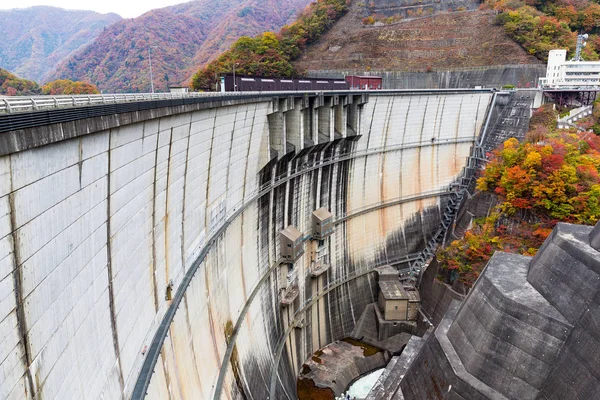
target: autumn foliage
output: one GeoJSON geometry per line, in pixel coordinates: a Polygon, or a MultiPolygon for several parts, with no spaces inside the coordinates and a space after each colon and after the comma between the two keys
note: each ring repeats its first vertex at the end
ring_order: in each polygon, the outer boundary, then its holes
{"type": "Polygon", "coordinates": [[[449,284],[457,280],[468,287],[472,286],[494,251],[498,250],[526,255],[534,255],[558,221],[585,224],[595,224],[600,218],[600,137],[590,132],[558,131],[554,128],[556,123],[555,115],[550,107],[544,107],[536,112],[531,120],[531,128],[524,143],[520,143],[514,138],[509,139],[490,155],[490,160],[477,183],[477,190],[494,193],[500,200],[500,205],[487,217],[476,220],[463,239],[455,241],[439,251],[437,257],[449,284]]]}
{"type": "Polygon", "coordinates": [[[437,257],[447,277],[448,282],[452,283],[456,280],[468,287],[472,286],[495,251],[502,251],[531,256],[535,254],[537,250],[550,233],[557,221],[549,220],[537,222],[533,224],[522,221],[516,222],[512,220],[510,232],[505,224],[506,220],[498,207],[488,217],[475,220],[472,227],[461,240],[455,240],[446,247],[438,252],[437,257]]]}
{"type": "Polygon", "coordinates": [[[314,42],[344,14],[348,6],[348,0],[318,0],[308,6],[295,23],[283,27],[279,33],[267,32],[254,38],[242,37],[235,42],[230,49],[195,74],[192,80],[192,88],[196,90],[214,90],[219,75],[232,72],[235,64],[236,73],[243,75],[289,77],[297,73],[290,62],[298,58],[307,45],[314,42]]]}
{"type": "Polygon", "coordinates": [[[483,7],[499,11],[497,22],[503,26],[508,34],[531,54],[542,60],[547,60],[549,49],[569,49],[569,56],[573,56],[575,49],[577,32],[584,31],[591,35],[588,41],[588,46],[583,49],[583,58],[590,61],[599,59],[600,49],[600,5],[588,0],[560,0],[556,1],[534,0],[486,0],[483,7]]]}
{"type": "Polygon", "coordinates": [[[0,95],[15,96],[21,96],[39,94],[40,89],[37,83],[29,80],[19,78],[5,70],[0,68],[0,95]]]}
{"type": "Polygon", "coordinates": [[[517,140],[513,138],[506,141],[501,149],[495,151],[492,160],[487,166],[482,177],[478,181],[478,190],[491,191],[501,196],[504,200],[501,210],[510,215],[521,209],[533,210],[538,214],[562,221],[589,224],[596,222],[600,217],[600,180],[598,172],[600,168],[600,137],[587,132],[579,134],[563,132],[548,138],[543,142],[519,144],[517,140]]]}
{"type": "Polygon", "coordinates": [[[57,80],[45,84],[42,88],[42,94],[47,95],[68,95],[91,94],[98,94],[100,93],[98,89],[95,85],[83,82],[76,82],[69,80],[57,80]]]}

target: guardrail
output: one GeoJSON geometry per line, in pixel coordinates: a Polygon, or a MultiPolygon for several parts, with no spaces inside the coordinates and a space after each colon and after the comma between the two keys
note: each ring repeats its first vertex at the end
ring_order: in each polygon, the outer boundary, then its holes
{"type": "MultiPolygon", "coordinates": [[[[0,113],[10,113],[29,111],[34,111],[72,107],[76,107],[122,103],[144,101],[169,100],[191,98],[200,98],[221,97],[225,93],[217,92],[190,92],[188,93],[150,93],[128,94],[110,94],[59,96],[8,97],[0,97],[0,113]]],[[[244,94],[249,94],[242,92],[230,92],[226,95],[234,97],[244,94]]]]}
{"type": "Polygon", "coordinates": [[[8,114],[64,108],[114,104],[145,101],[174,100],[196,98],[204,98],[229,97],[233,98],[247,96],[253,96],[266,97],[282,95],[302,95],[307,94],[311,95],[326,94],[360,94],[365,93],[376,94],[411,93],[485,91],[491,91],[491,89],[403,89],[365,91],[365,90],[301,91],[273,91],[251,92],[199,92],[177,93],[142,93],[120,94],[76,95],[49,96],[45,95],[35,96],[0,96],[0,114],[8,114]]]}

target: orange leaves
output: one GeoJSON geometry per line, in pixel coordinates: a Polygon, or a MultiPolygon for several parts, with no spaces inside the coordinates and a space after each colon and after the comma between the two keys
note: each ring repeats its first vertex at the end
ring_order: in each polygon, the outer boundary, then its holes
{"type": "MultiPolygon", "coordinates": [[[[560,133],[550,134],[541,142],[519,144],[516,139],[508,139],[502,147],[493,152],[477,185],[478,190],[493,192],[501,197],[504,201],[500,208],[493,210],[489,217],[475,221],[471,230],[466,233],[464,238],[453,242],[437,254],[443,270],[452,271],[446,274],[448,281],[452,281],[457,275],[459,280],[469,287],[473,284],[495,250],[500,250],[532,256],[551,232],[555,224],[560,221],[594,224],[600,217],[600,138],[589,133],[560,133]]],[[[538,113],[538,125],[544,122],[544,113],[538,113]]]]}
{"type": "Polygon", "coordinates": [[[521,145],[514,139],[507,140],[501,150],[494,153],[482,176],[478,181],[478,190],[492,191],[504,199],[503,210],[510,214],[522,209],[534,209],[550,217],[573,222],[584,222],[590,220],[591,214],[576,203],[582,201],[587,202],[587,198],[581,198],[577,196],[590,189],[593,185],[600,184],[598,169],[600,165],[600,153],[596,150],[597,138],[584,134],[561,133],[557,135],[551,135],[541,144],[526,143],[521,145]],[[581,212],[573,212],[581,208],[581,212]]]}
{"type": "Polygon", "coordinates": [[[540,227],[534,231],[533,230],[533,235],[538,237],[543,240],[544,240],[549,236],[552,231],[552,229],[540,227]]]}
{"type": "Polygon", "coordinates": [[[42,93],[46,95],[66,95],[89,94],[96,94],[100,93],[98,89],[95,85],[84,82],[67,80],[57,80],[48,83],[42,87],[42,93]]]}

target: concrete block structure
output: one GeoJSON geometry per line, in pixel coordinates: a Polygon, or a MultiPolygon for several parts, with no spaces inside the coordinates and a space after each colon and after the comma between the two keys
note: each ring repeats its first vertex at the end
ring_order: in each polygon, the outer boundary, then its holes
{"type": "Polygon", "coordinates": [[[302,233],[292,226],[289,226],[280,232],[281,254],[283,262],[294,262],[300,257],[304,254],[304,238],[302,233]]]}
{"type": "Polygon", "coordinates": [[[600,330],[597,323],[600,312],[600,223],[594,228],[561,223],[557,226],[534,258],[497,252],[490,260],[484,271],[462,305],[454,301],[441,322],[424,343],[397,384],[382,390],[383,382],[378,387],[378,398],[411,399],[440,398],[457,399],[594,399],[600,392],[600,358],[597,353],[600,346],[600,330]]]}
{"type": "Polygon", "coordinates": [[[413,321],[417,320],[418,311],[420,302],[418,292],[414,290],[410,291],[405,290],[399,280],[384,280],[379,282],[379,290],[378,303],[381,311],[386,321],[413,321]]]}
{"type": "Polygon", "coordinates": [[[312,238],[321,240],[329,236],[333,233],[333,215],[325,208],[321,207],[313,212],[313,223],[312,227],[313,231],[312,238]]]}

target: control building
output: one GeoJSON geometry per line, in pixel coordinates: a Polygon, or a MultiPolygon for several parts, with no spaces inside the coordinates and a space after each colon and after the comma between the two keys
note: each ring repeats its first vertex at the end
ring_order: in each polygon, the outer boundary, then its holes
{"type": "Polygon", "coordinates": [[[584,61],[566,60],[567,50],[559,49],[561,50],[550,50],[548,58],[546,78],[540,78],[540,86],[560,89],[563,88],[587,88],[600,86],[600,61],[584,61]]]}

